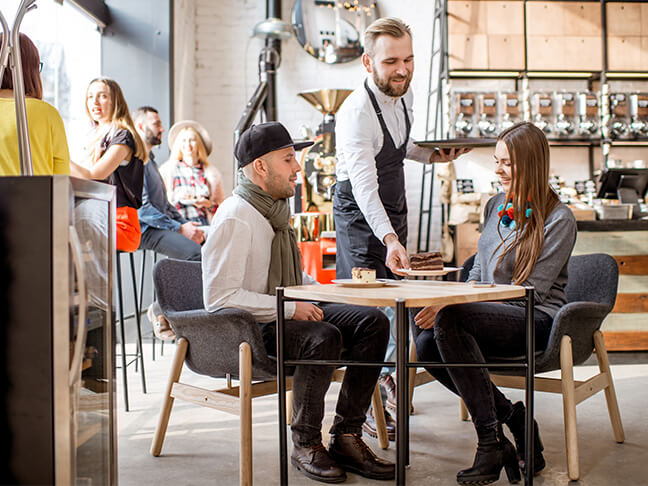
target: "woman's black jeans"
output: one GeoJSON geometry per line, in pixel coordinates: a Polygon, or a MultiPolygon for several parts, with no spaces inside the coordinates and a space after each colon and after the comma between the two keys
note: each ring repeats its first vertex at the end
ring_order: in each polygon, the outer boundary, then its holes
{"type": "MultiPolygon", "coordinates": [[[[383,312],[375,308],[329,303],[321,303],[324,316],[323,322],[285,320],[285,356],[287,360],[300,359],[333,360],[342,359],[379,362],[384,359],[389,336],[389,321],[383,312]]],[[[318,365],[300,365],[295,367],[293,378],[293,417],[291,425],[293,443],[302,447],[317,445],[322,441],[321,428],[324,415],[325,396],[331,382],[334,367],[318,365]]],[[[330,430],[331,435],[350,433],[360,434],[381,367],[348,366],[338,397],[334,422],[330,430]]],[[[266,349],[269,355],[276,355],[276,323],[260,324],[266,349]]]]}
{"type": "MultiPolygon", "coordinates": [[[[526,328],[525,307],[511,304],[486,302],[461,304],[444,307],[437,315],[433,329],[421,331],[416,339],[417,356],[420,361],[483,363],[498,358],[522,356],[526,353],[526,328]]],[[[509,417],[512,411],[512,404],[492,382],[486,368],[425,368],[443,385],[463,399],[476,427],[491,427],[509,417]]],[[[535,309],[536,350],[543,350],[547,344],[553,320],[548,314],[535,309]]]]}

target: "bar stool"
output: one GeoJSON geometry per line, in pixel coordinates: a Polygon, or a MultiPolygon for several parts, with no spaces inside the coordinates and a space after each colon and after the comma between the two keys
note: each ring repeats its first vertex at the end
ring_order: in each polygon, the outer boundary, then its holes
{"type": "MultiPolygon", "coordinates": [[[[140,286],[140,297],[139,304],[140,314],[144,313],[143,306],[143,300],[145,276],[147,249],[141,249],[142,253],[141,275],[140,286]]],[[[152,361],[155,361],[156,355],[156,342],[158,339],[154,332],[152,332],[152,338],[151,342],[152,346],[152,361]]],[[[158,261],[158,254],[155,250],[150,250],[153,254],[153,264],[152,269],[158,261]]],[[[164,340],[160,340],[160,356],[164,356],[164,340]]],[[[156,290],[154,284],[152,287],[152,302],[156,302],[156,290]]],[[[151,323],[152,327],[155,323],[151,323]]]]}
{"type": "Polygon", "coordinates": [[[117,253],[116,264],[118,301],[119,307],[119,319],[121,350],[121,365],[124,394],[125,411],[129,411],[128,387],[127,376],[127,367],[134,363],[136,372],[141,368],[141,380],[143,393],[147,393],[143,355],[140,310],[137,292],[134,252],[125,252],[118,250],[117,253]],[[130,264],[132,281],[134,310],[134,314],[125,316],[124,311],[122,285],[123,287],[121,268],[121,256],[128,253],[130,264]],[[135,317],[137,335],[136,338],[136,352],[129,354],[126,351],[125,320],[132,317],[135,317]],[[126,358],[134,358],[129,361],[126,358]]]}

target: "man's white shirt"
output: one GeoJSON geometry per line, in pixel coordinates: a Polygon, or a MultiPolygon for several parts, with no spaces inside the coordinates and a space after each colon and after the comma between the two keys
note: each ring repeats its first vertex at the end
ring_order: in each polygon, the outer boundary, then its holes
{"type": "MultiPolygon", "coordinates": [[[[395,232],[379,197],[377,171],[375,158],[382,148],[384,140],[381,125],[367,92],[363,84],[346,99],[336,116],[336,176],[338,181],[350,180],[354,197],[359,207],[375,236],[382,242],[385,235],[395,232]]],[[[402,98],[388,97],[378,89],[372,78],[368,77],[368,85],[375,97],[395,146],[399,148],[405,141],[406,133],[406,120],[401,99],[404,99],[410,123],[413,124],[413,95],[410,88],[402,98]]],[[[421,162],[428,162],[431,154],[431,150],[417,147],[409,137],[406,148],[406,158],[421,162]]]]}
{"type": "MultiPolygon", "coordinates": [[[[267,281],[271,256],[271,246],[275,233],[268,220],[249,203],[237,195],[233,195],[225,200],[219,207],[213,220],[208,238],[202,249],[203,296],[206,310],[211,312],[223,307],[237,308],[250,312],[258,322],[270,322],[276,320],[276,296],[268,294],[267,281]]],[[[295,311],[295,302],[287,302],[285,306],[285,317],[291,320],[295,311]]],[[[303,272],[303,285],[318,283],[307,274],[303,272]]]]}

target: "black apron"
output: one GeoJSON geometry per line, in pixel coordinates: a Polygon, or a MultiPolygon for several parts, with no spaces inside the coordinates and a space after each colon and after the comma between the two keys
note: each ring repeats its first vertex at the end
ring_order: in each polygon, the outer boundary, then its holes
{"type": "MultiPolygon", "coordinates": [[[[333,208],[336,233],[336,278],[351,278],[352,267],[365,267],[375,269],[377,278],[394,278],[394,274],[385,266],[386,247],[373,233],[353,196],[351,182],[347,180],[338,182],[335,187],[333,208]]],[[[400,148],[396,147],[387,127],[376,99],[365,80],[364,86],[367,91],[383,132],[383,146],[375,158],[378,181],[378,190],[381,201],[401,244],[406,248],[407,236],[407,204],[405,192],[404,161],[411,127],[404,100],[400,98],[405,113],[406,129],[405,141],[400,148]]]]}

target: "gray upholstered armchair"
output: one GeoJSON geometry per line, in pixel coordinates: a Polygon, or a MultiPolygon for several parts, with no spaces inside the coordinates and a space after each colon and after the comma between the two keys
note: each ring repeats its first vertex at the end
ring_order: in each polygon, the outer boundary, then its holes
{"type": "MultiPolygon", "coordinates": [[[[604,390],[615,441],[621,443],[625,439],[607,353],[600,328],[604,320],[615,304],[618,282],[618,267],[615,259],[606,254],[589,254],[570,257],[568,265],[568,284],[565,290],[568,303],[555,315],[548,343],[544,350],[536,352],[536,373],[561,370],[561,378],[535,377],[535,390],[563,394],[563,404],[568,473],[570,480],[576,480],[580,478],[576,416],[576,405],[600,391],[604,390]],[[586,381],[574,381],[573,367],[586,361],[595,351],[600,372],[586,381]]],[[[524,370],[501,373],[491,373],[492,380],[497,386],[524,389],[524,370]]],[[[466,281],[474,260],[474,255],[463,264],[461,280],[466,281]]],[[[462,402],[462,419],[467,420],[468,414],[462,402]]]]}

